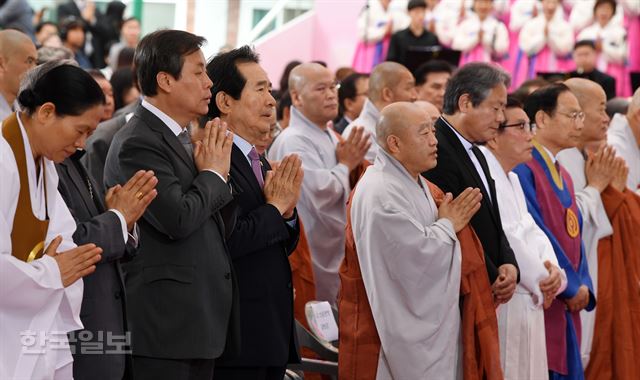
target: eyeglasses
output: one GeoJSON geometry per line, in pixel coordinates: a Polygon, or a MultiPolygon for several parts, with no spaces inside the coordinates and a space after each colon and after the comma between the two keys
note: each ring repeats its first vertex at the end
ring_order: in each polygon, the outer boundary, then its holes
{"type": "Polygon", "coordinates": [[[500,125],[500,128],[504,129],[505,128],[513,127],[517,128],[521,131],[523,132],[527,131],[533,134],[535,134],[536,128],[535,124],[532,124],[528,122],[521,122],[510,124],[504,124],[500,125]]]}
{"type": "Polygon", "coordinates": [[[578,121],[578,120],[582,122],[585,120],[585,113],[581,111],[573,111],[575,112],[568,113],[556,112],[561,115],[562,115],[571,119],[574,123],[578,121]]]}

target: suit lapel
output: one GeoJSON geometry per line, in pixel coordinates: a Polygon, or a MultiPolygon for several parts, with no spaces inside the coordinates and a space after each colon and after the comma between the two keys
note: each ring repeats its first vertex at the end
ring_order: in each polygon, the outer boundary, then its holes
{"type": "MultiPolygon", "coordinates": [[[[85,181],[82,177],[81,173],[79,173],[73,162],[72,163],[71,158],[66,158],[60,165],[66,170],[67,176],[71,181],[77,190],[77,194],[79,194],[84,203],[86,207],[90,212],[92,216],[98,215],[100,213],[97,209],[96,205],[90,195],[85,181]]],[[[99,195],[96,192],[95,196],[99,195]]],[[[98,189],[95,186],[94,189],[98,189]]]]}
{"type": "Polygon", "coordinates": [[[193,158],[188,155],[185,149],[177,138],[165,123],[141,105],[136,108],[135,115],[141,118],[151,129],[161,134],[167,145],[169,145],[176,155],[191,168],[193,172],[197,172],[193,158]]]}

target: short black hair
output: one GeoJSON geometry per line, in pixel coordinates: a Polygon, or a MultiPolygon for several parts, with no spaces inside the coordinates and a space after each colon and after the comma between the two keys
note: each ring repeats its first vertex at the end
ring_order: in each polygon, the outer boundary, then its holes
{"type": "Polygon", "coordinates": [[[541,77],[536,78],[530,79],[523,82],[511,95],[516,98],[522,103],[524,104],[525,99],[526,99],[531,91],[530,89],[533,87],[540,88],[552,83],[541,77]]]}
{"type": "Polygon", "coordinates": [[[278,121],[283,119],[284,115],[284,110],[287,108],[291,108],[292,104],[292,100],[289,92],[286,92],[279,100],[276,107],[276,117],[278,121]]]}
{"type": "Polygon", "coordinates": [[[524,105],[522,101],[516,97],[512,95],[508,95],[507,100],[506,106],[505,107],[506,109],[513,108],[524,108],[524,105]]]}
{"type": "Polygon", "coordinates": [[[352,73],[342,80],[339,87],[338,92],[339,111],[338,116],[338,121],[344,113],[345,109],[345,104],[346,99],[354,99],[357,95],[357,82],[361,79],[370,77],[368,74],[358,73],[352,73]]]}
{"type": "Polygon", "coordinates": [[[279,87],[278,89],[282,97],[285,94],[283,93],[288,92],[288,84],[290,73],[293,69],[294,68],[302,63],[303,62],[296,60],[295,60],[288,62],[284,69],[280,79],[279,87]]]}
{"type": "Polygon", "coordinates": [[[612,8],[614,16],[615,15],[617,8],[617,4],[615,0],[597,0],[594,5],[593,9],[594,15],[597,8],[603,5],[610,5],[612,8]]]}
{"type": "Polygon", "coordinates": [[[211,88],[212,98],[209,104],[209,110],[207,116],[210,118],[220,117],[221,113],[216,103],[215,98],[219,92],[223,92],[235,99],[240,99],[241,95],[246,83],[246,78],[242,75],[238,69],[238,64],[247,63],[259,63],[259,55],[250,47],[247,45],[224,53],[220,53],[210,60],[206,68],[207,74],[213,83],[211,88]]]}
{"type": "Polygon", "coordinates": [[[440,73],[445,72],[451,74],[454,69],[448,62],[441,60],[431,60],[421,65],[414,71],[414,75],[416,82],[416,86],[420,86],[426,83],[426,79],[429,73],[440,73]]]}
{"type": "Polygon", "coordinates": [[[148,96],[153,96],[157,95],[157,74],[164,71],[179,80],[184,62],[184,57],[198,51],[206,41],[205,37],[198,36],[188,32],[178,30],[162,29],[149,34],[142,39],[136,49],[134,56],[134,65],[136,69],[136,76],[139,82],[139,87],[143,95],[148,96]]]}
{"type": "Polygon", "coordinates": [[[475,107],[484,101],[492,89],[501,84],[508,88],[510,84],[510,77],[508,73],[502,69],[491,64],[479,62],[473,62],[465,65],[456,71],[449,80],[446,89],[444,97],[443,110],[443,114],[453,114],[459,110],[458,106],[458,102],[461,96],[465,94],[469,95],[472,105],[475,107]]]}
{"type": "MultiPolygon", "coordinates": [[[[29,115],[33,114],[38,107],[48,102],[55,104],[55,112],[57,116],[79,116],[92,107],[106,103],[104,93],[94,78],[81,68],[71,64],[61,64],[45,73],[26,88],[22,89],[18,96],[18,101],[24,111],[29,115]]],[[[56,61],[43,64],[39,69],[46,69],[45,64],[56,65],[56,61]]]]}
{"type": "Polygon", "coordinates": [[[575,50],[581,47],[589,47],[595,51],[596,50],[596,46],[594,41],[592,40],[580,40],[574,44],[574,50],[575,50]]]}
{"type": "Polygon", "coordinates": [[[408,11],[412,11],[410,10],[417,8],[422,8],[426,9],[427,7],[425,0],[411,0],[408,2],[407,9],[408,11]]]}
{"type": "Polygon", "coordinates": [[[116,70],[112,75],[110,80],[113,90],[114,103],[115,111],[125,106],[124,101],[124,94],[130,90],[131,88],[135,86],[135,81],[134,77],[135,73],[131,67],[123,67],[116,70]]]}
{"type": "Polygon", "coordinates": [[[531,121],[535,123],[535,116],[538,111],[542,111],[551,116],[555,113],[558,103],[558,99],[561,94],[565,92],[570,92],[569,87],[562,83],[555,83],[539,88],[530,94],[525,101],[524,109],[531,121]]]}
{"type": "Polygon", "coordinates": [[[48,25],[56,27],[56,29],[58,29],[58,25],[53,22],[47,21],[46,21],[38,23],[35,27],[35,33],[39,33],[44,27],[48,25]]]}

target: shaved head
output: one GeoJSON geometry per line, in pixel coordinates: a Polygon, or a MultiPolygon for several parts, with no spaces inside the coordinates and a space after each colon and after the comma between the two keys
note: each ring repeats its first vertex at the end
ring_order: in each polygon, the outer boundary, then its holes
{"type": "Polygon", "coordinates": [[[433,122],[422,106],[409,102],[396,102],[385,107],[381,112],[380,118],[376,128],[377,142],[384,151],[401,163],[416,180],[420,173],[431,169],[437,165],[437,141],[433,122]]]}
{"type": "Polygon", "coordinates": [[[14,30],[2,30],[0,33],[0,93],[9,104],[13,103],[18,94],[20,86],[20,81],[26,72],[35,66],[37,59],[37,54],[35,46],[29,37],[24,33],[14,30]]]}
{"type": "Polygon", "coordinates": [[[381,111],[380,118],[376,127],[376,136],[378,144],[386,150],[387,138],[391,135],[402,137],[413,120],[427,120],[428,117],[424,109],[415,103],[403,102],[397,102],[387,106],[381,111]]]}
{"type": "Polygon", "coordinates": [[[414,103],[424,110],[431,119],[433,121],[437,120],[440,116],[441,114],[438,108],[433,104],[427,101],[420,100],[415,102],[414,103]]]}
{"type": "Polygon", "coordinates": [[[640,88],[638,88],[633,95],[631,99],[629,104],[628,113],[635,113],[639,111],[640,111],[640,88]]]}
{"type": "Polygon", "coordinates": [[[593,81],[587,79],[581,78],[570,78],[563,83],[571,90],[571,92],[575,95],[584,111],[584,103],[588,104],[590,100],[592,100],[594,96],[601,97],[598,95],[604,94],[605,100],[606,102],[606,95],[604,91],[601,86],[597,83],[593,81]]]}
{"type": "Polygon", "coordinates": [[[580,139],[579,149],[585,145],[590,143],[602,141],[606,139],[606,133],[608,126],[610,120],[606,112],[606,94],[599,84],[590,80],[581,78],[572,78],[564,82],[564,83],[576,97],[581,108],[585,115],[583,130],[580,139]]]}
{"type": "Polygon", "coordinates": [[[9,29],[0,31],[0,55],[5,58],[10,58],[18,49],[24,45],[33,44],[30,38],[25,34],[16,30],[9,29]]]}
{"type": "Polygon", "coordinates": [[[317,63],[310,62],[308,63],[304,63],[297,66],[290,72],[289,79],[289,88],[294,90],[300,92],[313,76],[321,75],[332,72],[329,69],[317,63]]]}
{"type": "Polygon", "coordinates": [[[370,74],[368,95],[370,100],[375,103],[385,102],[385,106],[394,101],[415,101],[417,97],[415,90],[415,81],[410,71],[404,66],[395,62],[384,62],[377,65],[370,74]],[[405,88],[412,84],[413,89],[405,88]],[[385,90],[390,93],[385,95],[385,90]],[[403,89],[405,93],[401,93],[403,89]]]}
{"type": "Polygon", "coordinates": [[[292,104],[303,116],[322,129],[326,128],[326,123],[336,118],[338,111],[338,96],[334,73],[327,68],[317,63],[304,63],[295,67],[291,72],[289,78],[289,91],[291,96],[292,104]]]}

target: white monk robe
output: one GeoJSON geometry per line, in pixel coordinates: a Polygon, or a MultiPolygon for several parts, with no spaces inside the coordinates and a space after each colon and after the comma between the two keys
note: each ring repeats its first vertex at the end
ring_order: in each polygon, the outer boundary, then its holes
{"type": "Polygon", "coordinates": [[[438,219],[438,210],[425,180],[420,176],[420,186],[399,163],[380,148],[374,165],[369,167],[359,182],[353,195],[350,215],[355,243],[364,284],[381,344],[376,379],[456,379],[461,372],[459,367],[460,325],[459,293],[461,270],[461,250],[452,223],[447,219],[438,219]]]}
{"type": "MultiPolygon", "coordinates": [[[[0,379],[68,379],[72,377],[72,358],[65,333],[83,328],[79,316],[83,291],[83,281],[79,280],[67,288],[63,287],[58,266],[54,259],[46,255],[29,263],[24,262],[12,256],[11,236],[20,188],[20,180],[13,150],[0,133],[0,175],[3,184],[0,188],[0,379]],[[25,351],[44,350],[40,355],[25,351]]],[[[53,161],[42,158],[40,175],[36,177],[36,167],[24,127],[20,123],[25,149],[30,195],[34,215],[41,220],[45,219],[45,196],[43,180],[46,182],[46,202],[50,219],[45,241],[45,248],[56,236],[61,235],[63,239],[58,251],[65,251],[75,247],[72,238],[76,224],[58,190],[58,177],[53,161]]]]}
{"type": "MultiPolygon", "coordinates": [[[[512,172],[506,173],[497,159],[489,149],[481,147],[486,159],[495,184],[503,227],[507,238],[516,256],[520,269],[521,279],[512,298],[508,303],[501,305],[498,311],[498,322],[500,342],[501,362],[506,380],[529,379],[548,379],[543,301],[544,298],[539,286],[539,282],[550,276],[544,265],[545,260],[559,267],[557,259],[550,241],[528,212],[525,197],[517,175],[512,172]]],[[[557,294],[561,293],[566,287],[567,282],[564,270],[560,269],[562,276],[562,285],[557,294]]]]}
{"type": "Polygon", "coordinates": [[[339,140],[332,130],[320,128],[304,117],[296,108],[292,106],[290,125],[276,139],[269,151],[269,160],[281,161],[284,156],[294,153],[301,158],[304,175],[300,197],[297,205],[297,209],[304,224],[311,253],[316,285],[316,296],[318,300],[327,301],[335,305],[340,282],[338,271],[344,257],[346,217],[346,204],[350,190],[348,166],[337,162],[336,149],[339,140]]]}
{"type": "Polygon", "coordinates": [[[640,191],[640,147],[629,125],[628,120],[625,115],[619,114],[615,114],[611,121],[607,134],[607,142],[615,148],[617,156],[622,157],[625,161],[629,169],[627,181],[627,186],[634,191],[640,191]]]}
{"type": "MultiPolygon", "coordinates": [[[[582,153],[576,148],[562,150],[557,156],[557,159],[570,175],[573,181],[577,204],[583,219],[583,226],[582,237],[594,293],[597,298],[598,286],[598,240],[611,235],[613,231],[607,215],[599,191],[588,185],[585,174],[586,161],[582,153]]],[[[594,332],[595,321],[598,305],[592,313],[582,310],[580,314],[582,326],[581,353],[583,368],[587,367],[589,361],[594,332]]]]}
{"type": "Polygon", "coordinates": [[[355,126],[364,127],[365,132],[369,134],[371,143],[371,145],[364,158],[373,164],[379,148],[376,139],[376,126],[380,117],[380,112],[372,102],[367,98],[364,103],[363,108],[359,116],[346,127],[341,136],[346,140],[355,126]]]}

